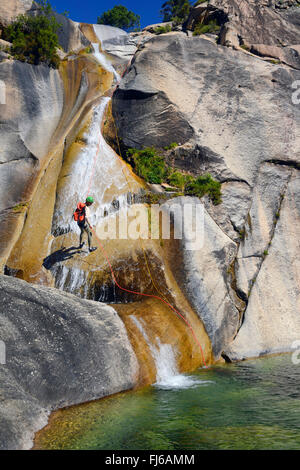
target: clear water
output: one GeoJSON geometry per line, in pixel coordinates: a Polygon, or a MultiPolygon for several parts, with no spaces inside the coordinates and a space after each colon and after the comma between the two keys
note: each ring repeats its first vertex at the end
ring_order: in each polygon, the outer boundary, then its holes
{"type": "Polygon", "coordinates": [[[37,448],[48,449],[92,449],[115,450],[190,450],[213,449],[300,449],[300,366],[293,365],[289,355],[248,361],[231,365],[218,366],[187,375],[175,376],[167,386],[158,384],[136,392],[123,393],[113,397],[59,412],[52,420],[51,424],[40,436],[37,443],[37,448]]]}

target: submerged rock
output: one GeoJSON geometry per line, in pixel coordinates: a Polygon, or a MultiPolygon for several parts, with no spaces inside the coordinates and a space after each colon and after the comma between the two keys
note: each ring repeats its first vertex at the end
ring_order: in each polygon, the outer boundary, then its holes
{"type": "Polygon", "coordinates": [[[1,303],[0,322],[0,338],[6,347],[6,364],[0,366],[0,393],[1,397],[0,410],[0,449],[27,449],[31,447],[34,433],[47,424],[47,417],[52,410],[93,400],[134,387],[138,374],[138,365],[124,325],[114,309],[99,303],[80,299],[72,295],[49,288],[35,287],[20,280],[0,275],[0,299],[1,303]]]}

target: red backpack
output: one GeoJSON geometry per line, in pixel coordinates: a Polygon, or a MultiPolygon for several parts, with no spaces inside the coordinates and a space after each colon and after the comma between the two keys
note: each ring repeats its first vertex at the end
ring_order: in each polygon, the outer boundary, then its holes
{"type": "Polygon", "coordinates": [[[75,221],[78,222],[83,222],[85,219],[85,210],[86,204],[82,203],[79,203],[77,206],[76,210],[73,215],[75,221]]]}

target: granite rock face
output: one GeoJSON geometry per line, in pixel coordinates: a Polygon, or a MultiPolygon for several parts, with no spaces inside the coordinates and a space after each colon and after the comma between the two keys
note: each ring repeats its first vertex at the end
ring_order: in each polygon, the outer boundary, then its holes
{"type": "Polygon", "coordinates": [[[47,417],[52,410],[97,399],[124,390],[130,389],[135,385],[138,372],[138,365],[124,325],[113,308],[91,301],[87,301],[51,288],[35,287],[23,281],[0,275],[1,308],[0,317],[0,338],[6,347],[6,365],[0,365],[0,389],[1,399],[0,410],[1,434],[0,445],[2,449],[25,449],[31,447],[34,433],[47,423],[47,417]]]}
{"type": "Polygon", "coordinates": [[[292,103],[292,84],[300,78],[298,71],[271,64],[253,56],[214,44],[210,41],[197,37],[189,38],[180,33],[172,33],[150,39],[136,55],[131,67],[114,96],[113,103],[113,110],[119,129],[120,136],[126,146],[141,148],[145,146],[163,147],[175,142],[185,146],[174,150],[174,157],[177,162],[182,158],[182,167],[213,172],[224,182],[229,179],[253,184],[260,164],[266,160],[279,159],[296,160],[296,146],[290,149],[289,154],[283,154],[282,123],[293,115],[298,119],[299,111],[292,103]]]}
{"type": "MultiPolygon", "coordinates": [[[[297,18],[299,21],[300,13],[298,8],[299,4],[297,0],[285,6],[296,7],[283,11],[277,8],[279,3],[267,0],[211,0],[209,3],[207,20],[216,18],[221,26],[235,32],[239,39],[241,44],[259,44],[285,46],[299,43],[300,39],[300,31],[297,25],[297,18]],[[293,11],[291,16],[289,10],[293,11]]],[[[205,4],[203,4],[201,13],[200,5],[198,11],[200,15],[207,14],[205,4]]]]}
{"type": "Polygon", "coordinates": [[[183,236],[180,242],[180,247],[183,254],[182,276],[185,280],[182,286],[187,298],[201,319],[211,341],[215,358],[219,359],[226,345],[230,343],[238,331],[239,323],[239,309],[227,275],[227,269],[235,257],[237,246],[220,228],[209,215],[198,198],[180,197],[163,204],[163,210],[175,214],[174,219],[175,230],[180,228],[179,226],[182,222],[182,218],[176,214],[184,214],[184,225],[183,236]],[[196,225],[194,215],[189,220],[188,213],[184,212],[187,206],[192,207],[193,213],[199,212],[199,222],[198,233],[194,233],[196,225]]]}
{"type": "Polygon", "coordinates": [[[59,43],[65,52],[77,52],[82,49],[90,45],[90,41],[85,37],[80,28],[80,23],[73,21],[65,16],[60,14],[54,13],[54,15],[61,26],[58,32],[58,37],[59,43]]]}
{"type": "MultiPolygon", "coordinates": [[[[300,180],[299,171],[292,170],[280,204],[280,209],[275,229],[268,247],[255,269],[245,264],[244,268],[246,280],[251,280],[251,292],[242,325],[236,338],[225,351],[225,355],[232,361],[245,359],[249,357],[255,357],[266,354],[288,352],[293,351],[293,342],[299,340],[300,334],[300,317],[299,313],[300,297],[299,231],[300,227],[300,180]]],[[[259,211],[261,215],[266,214],[261,206],[259,211]]],[[[266,235],[269,233],[266,225],[266,235]]],[[[243,261],[252,258],[242,258],[243,261]]],[[[240,269],[243,269],[239,259],[240,269]]],[[[257,234],[253,234],[257,241],[257,234]]]]}
{"type": "Polygon", "coordinates": [[[58,71],[42,65],[34,66],[16,61],[8,61],[0,64],[0,79],[5,87],[5,104],[0,104],[1,113],[0,118],[0,138],[1,142],[0,157],[0,207],[3,223],[0,232],[0,258],[5,259],[8,253],[8,240],[13,237],[15,226],[14,220],[30,200],[38,175],[46,163],[51,139],[60,121],[64,104],[64,91],[63,82],[58,71]]]}
{"type": "MultiPolygon", "coordinates": [[[[171,165],[196,176],[209,172],[222,183],[223,203],[219,206],[213,206],[207,198],[203,200],[209,227],[215,223],[215,231],[224,235],[230,249],[230,257],[225,250],[215,248],[221,244],[207,227],[208,238],[211,244],[207,254],[213,257],[212,265],[215,278],[207,270],[206,256],[186,255],[186,283],[191,301],[205,324],[217,356],[223,353],[229,361],[280,351],[289,351],[294,338],[300,337],[299,318],[299,258],[296,254],[298,243],[294,229],[299,223],[299,213],[296,205],[299,195],[299,187],[296,183],[300,166],[299,135],[300,109],[293,101],[293,91],[300,76],[293,62],[282,65],[269,62],[248,52],[218,45],[207,39],[172,33],[150,39],[136,55],[133,63],[115,95],[113,103],[114,113],[124,145],[140,148],[147,146],[163,147],[175,141],[180,145],[168,153],[168,160],[171,165]],[[211,282],[224,276],[222,308],[218,289],[211,289],[211,282]],[[194,281],[201,274],[204,283],[194,281]],[[163,97],[165,101],[163,109],[159,107],[163,97]],[[216,263],[215,252],[221,255],[216,263]],[[267,316],[274,311],[274,320],[267,316]],[[290,200],[290,208],[284,208],[290,200]],[[212,294],[204,296],[206,290],[212,294]]],[[[276,41],[260,38],[261,44],[269,44],[274,54],[289,49],[276,46],[276,41]]],[[[298,41],[298,36],[292,36],[288,42],[298,41]]],[[[232,8],[236,2],[227,2],[228,9],[232,8]]],[[[299,50],[296,42],[290,49],[299,50]]],[[[273,8],[270,15],[280,14],[273,8]]],[[[255,8],[250,1],[249,8],[255,8]]]]}
{"type": "Polygon", "coordinates": [[[15,19],[18,15],[27,13],[31,9],[33,5],[33,0],[2,0],[0,6],[0,25],[4,25],[4,26],[8,24],[15,19]]]}

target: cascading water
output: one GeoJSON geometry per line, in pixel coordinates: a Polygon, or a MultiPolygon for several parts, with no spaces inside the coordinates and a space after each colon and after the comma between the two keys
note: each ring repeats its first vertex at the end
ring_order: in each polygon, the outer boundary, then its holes
{"type": "Polygon", "coordinates": [[[94,108],[92,122],[85,136],[86,144],[73,163],[70,170],[69,174],[64,177],[63,185],[58,191],[52,227],[52,233],[57,236],[70,231],[79,232],[78,226],[73,220],[73,213],[78,203],[84,201],[88,194],[93,196],[95,200],[95,205],[93,206],[91,223],[94,225],[102,218],[110,212],[114,212],[114,207],[122,208],[127,206],[129,188],[123,173],[122,164],[116,154],[106,142],[101,133],[101,126],[105,110],[111,98],[104,97],[99,105],[94,108]]]}
{"type": "MultiPolygon", "coordinates": [[[[110,101],[109,97],[102,97],[101,101],[92,110],[91,122],[85,134],[80,136],[66,153],[58,184],[56,202],[52,224],[52,233],[56,239],[63,235],[61,240],[53,241],[52,250],[52,257],[47,268],[51,270],[57,288],[74,294],[84,298],[94,298],[98,300],[106,300],[107,290],[117,303],[118,299],[109,286],[101,291],[98,283],[94,290],[95,277],[92,272],[98,269],[97,261],[90,263],[83,259],[89,255],[89,251],[76,252],[76,245],[80,231],[78,225],[73,219],[73,214],[79,202],[84,202],[87,196],[93,196],[95,202],[90,210],[91,214],[90,219],[91,224],[97,230],[101,227],[105,227],[109,220],[119,213],[121,217],[125,217],[127,208],[136,200],[135,195],[141,191],[140,185],[135,179],[127,166],[106,142],[102,134],[102,125],[107,107],[110,101]],[[77,261],[68,263],[75,255],[77,261]]],[[[95,56],[103,68],[113,73],[116,80],[120,81],[120,77],[104,53],[100,53],[99,44],[94,44],[95,56]]]]}
{"type": "Polygon", "coordinates": [[[154,345],[151,341],[145,330],[143,323],[143,319],[139,320],[132,314],[130,317],[137,327],[145,339],[147,344],[148,345],[155,363],[156,369],[156,381],[155,386],[162,389],[177,389],[190,388],[202,384],[204,385],[211,382],[196,379],[186,375],[180,374],[177,367],[176,354],[171,345],[161,343],[157,336],[156,341],[157,345],[154,345]]]}
{"type": "Polygon", "coordinates": [[[95,57],[103,68],[107,71],[113,73],[115,78],[118,84],[120,82],[121,78],[106,56],[105,53],[100,52],[99,44],[98,43],[94,43],[92,44],[94,51],[94,55],[95,57]]]}
{"type": "Polygon", "coordinates": [[[58,265],[52,268],[52,274],[56,280],[56,288],[60,290],[68,292],[78,296],[81,298],[88,298],[88,288],[87,277],[88,273],[82,270],[74,268],[69,270],[66,266],[58,265]]]}

